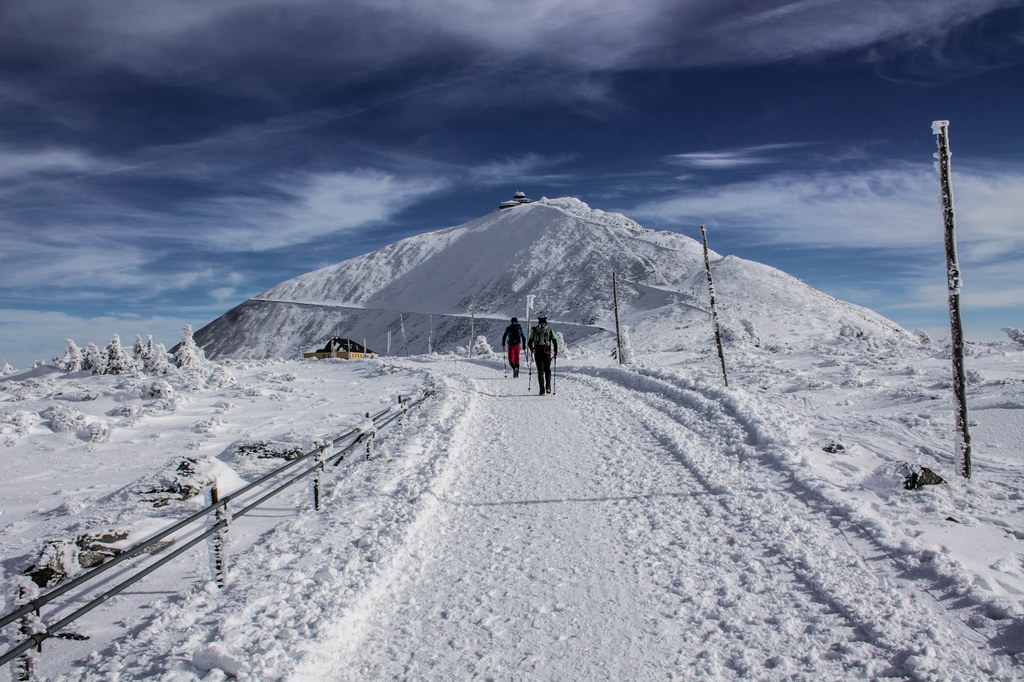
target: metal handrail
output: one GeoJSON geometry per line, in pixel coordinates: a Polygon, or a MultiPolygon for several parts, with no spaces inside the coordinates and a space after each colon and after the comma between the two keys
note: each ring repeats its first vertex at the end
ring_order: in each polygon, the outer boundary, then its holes
{"type": "MultiPolygon", "coordinates": [[[[199,520],[216,512],[271,479],[318,455],[327,447],[325,443],[248,484],[173,525],[72,580],[28,602],[0,618],[0,629],[33,612],[38,613],[42,607],[70,591],[94,579],[115,566],[144,552],[162,540],[199,520]]],[[[77,610],[39,632],[33,634],[0,657],[0,665],[4,665],[34,647],[41,648],[42,643],[63,628],[190,549],[228,526],[228,520],[220,520],[203,533],[176,548],[167,555],[91,600],[77,610]]],[[[433,393],[430,389],[420,392],[415,401],[404,400],[399,396],[397,405],[391,405],[369,418],[373,423],[372,434],[401,417],[410,408],[421,403],[433,393]],[[378,421],[395,411],[396,406],[398,411],[382,422],[378,421]]],[[[315,465],[288,479],[232,515],[235,519],[246,514],[294,484],[322,468],[318,461],[315,465]]],[[[355,428],[330,440],[330,446],[352,439],[350,443],[328,459],[338,465],[344,456],[362,442],[368,431],[363,428],[355,428]]]]}

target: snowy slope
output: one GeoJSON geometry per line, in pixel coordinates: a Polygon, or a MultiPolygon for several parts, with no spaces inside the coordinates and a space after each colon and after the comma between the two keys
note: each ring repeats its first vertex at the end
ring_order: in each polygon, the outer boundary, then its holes
{"type": "MultiPolygon", "coordinates": [[[[475,328],[496,346],[508,317],[525,317],[525,296],[535,295],[535,310],[544,310],[571,343],[587,338],[606,345],[613,325],[611,272],[618,274],[620,309],[640,347],[650,350],[669,350],[651,345],[670,337],[674,348],[707,344],[709,306],[701,245],[683,234],[649,231],[624,216],[593,209],[575,198],[547,199],[496,212],[465,225],[411,237],[374,252],[294,278],[233,309],[196,333],[196,340],[214,357],[291,357],[317,347],[333,335],[365,340],[372,349],[385,352],[387,333],[392,332],[392,354],[424,352],[433,326],[433,350],[450,351],[469,342],[471,305],[480,324],[475,328]],[[405,341],[398,340],[404,323],[405,341]]],[[[782,344],[833,339],[844,335],[884,342],[916,343],[916,339],[875,313],[828,297],[775,269],[734,257],[721,258],[712,252],[723,322],[729,341],[782,344]]]]}
{"type": "Polygon", "coordinates": [[[418,386],[435,385],[436,395],[411,415],[409,427],[380,434],[373,459],[352,458],[329,472],[325,510],[314,514],[304,485],[273,501],[263,513],[234,521],[229,532],[230,584],[220,591],[209,582],[206,549],[201,547],[73,626],[87,640],[49,642],[38,664],[45,678],[64,680],[287,680],[525,678],[560,679],[1024,679],[1024,499],[1020,492],[1024,445],[1024,349],[1008,344],[972,345],[970,363],[976,474],[969,483],[956,479],[948,395],[949,363],[941,346],[874,349],[848,338],[802,351],[741,346],[730,352],[731,386],[723,389],[715,357],[697,351],[638,355],[636,364],[622,368],[583,349],[559,359],[554,396],[537,397],[533,377],[507,378],[499,357],[420,356],[388,363],[302,362],[235,364],[217,370],[215,384],[170,375],[171,399],[150,397],[145,376],[99,377],[40,372],[0,380],[4,526],[0,540],[8,580],[49,540],[123,527],[138,534],[196,509],[189,501],[154,510],[136,495],[183,456],[198,457],[224,482],[252,479],[270,466],[233,455],[232,443],[262,437],[305,444],[418,386]],[[927,465],[949,481],[914,492],[902,489],[904,465],[927,465]],[[77,430],[63,431],[41,416],[55,404],[72,405],[83,415],[77,430]],[[110,425],[108,439],[88,439],[96,420],[110,425]]]}

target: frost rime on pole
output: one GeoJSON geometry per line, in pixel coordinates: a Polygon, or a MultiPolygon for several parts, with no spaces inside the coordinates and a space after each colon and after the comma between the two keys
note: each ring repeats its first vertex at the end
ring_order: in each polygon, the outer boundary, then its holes
{"type": "Polygon", "coordinates": [[[934,121],[931,129],[937,137],[938,151],[935,155],[940,179],[941,195],[945,233],[945,247],[947,266],[947,280],[950,315],[953,370],[953,385],[956,402],[956,450],[961,462],[961,473],[966,479],[971,477],[971,440],[969,430],[966,397],[966,383],[964,361],[964,343],[960,309],[960,294],[962,283],[958,261],[956,244],[954,204],[950,173],[950,153],[948,135],[948,121],[934,121]]]}
{"type": "Polygon", "coordinates": [[[723,376],[725,386],[728,387],[728,382],[721,335],[721,331],[717,313],[715,294],[711,269],[710,264],[706,231],[705,226],[701,225],[701,232],[703,244],[704,258],[706,269],[710,300],[710,305],[714,330],[718,353],[720,360],[723,376]]]}
{"type": "Polygon", "coordinates": [[[624,363],[619,317],[619,313],[617,297],[617,292],[616,273],[612,272],[612,279],[613,306],[616,332],[616,355],[619,365],[624,363]]]}

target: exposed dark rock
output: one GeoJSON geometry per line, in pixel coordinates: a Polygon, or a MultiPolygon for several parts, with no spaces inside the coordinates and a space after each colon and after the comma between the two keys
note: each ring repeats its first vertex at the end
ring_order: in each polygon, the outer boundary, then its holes
{"type": "Polygon", "coordinates": [[[927,467],[920,467],[919,470],[912,470],[905,479],[904,486],[907,490],[912,490],[919,489],[926,485],[937,485],[945,482],[940,476],[927,467]]]}

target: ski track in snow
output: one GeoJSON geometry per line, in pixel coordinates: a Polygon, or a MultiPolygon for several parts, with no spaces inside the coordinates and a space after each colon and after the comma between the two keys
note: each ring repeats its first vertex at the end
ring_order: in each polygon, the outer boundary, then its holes
{"type": "Polygon", "coordinates": [[[159,604],[130,624],[135,636],[95,655],[73,679],[209,680],[213,668],[242,679],[334,680],[377,679],[856,679],[886,676],[917,679],[1021,679],[1020,670],[1001,657],[946,604],[927,593],[928,576],[910,574],[828,502],[800,485],[783,465],[795,447],[784,438],[786,424],[774,426],[740,395],[662,370],[581,367],[559,372],[554,396],[528,395],[526,374],[516,380],[499,376],[491,362],[405,360],[406,365],[430,371],[438,392],[401,432],[383,433],[369,466],[347,461],[328,493],[327,512],[290,519],[232,561],[233,583],[221,592],[202,586],[159,604]]]}

